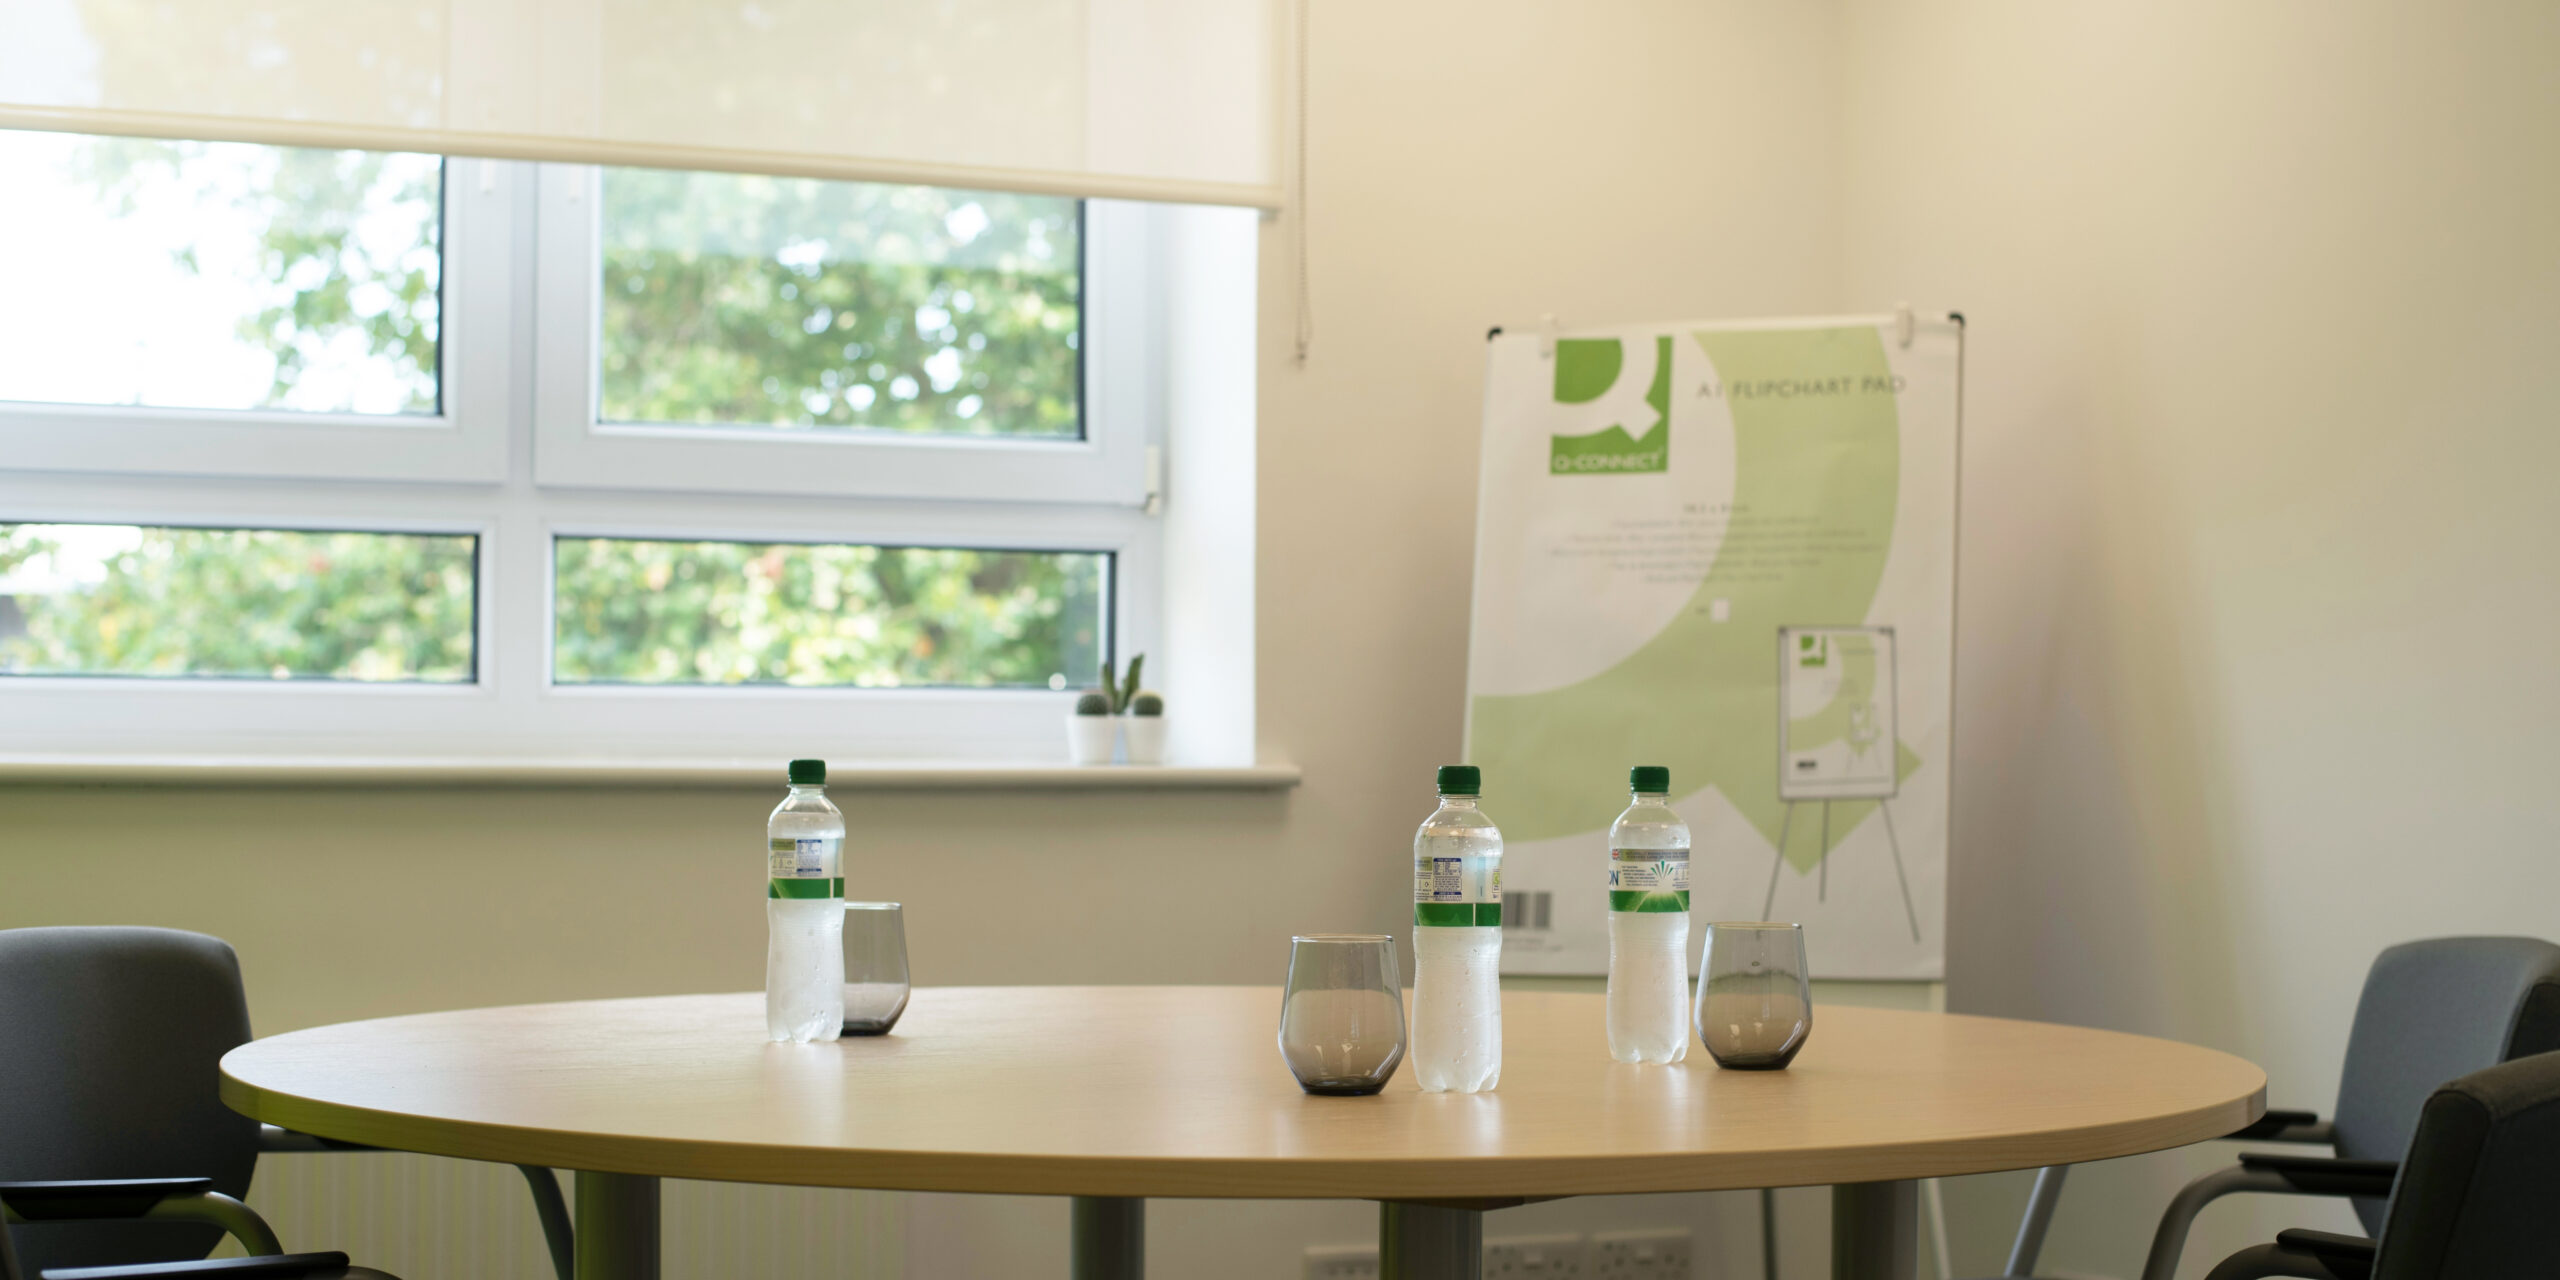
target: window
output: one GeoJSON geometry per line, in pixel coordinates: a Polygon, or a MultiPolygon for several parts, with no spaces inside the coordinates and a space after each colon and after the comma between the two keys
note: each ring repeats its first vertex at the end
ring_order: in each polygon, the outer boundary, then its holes
{"type": "Polygon", "coordinates": [[[1136,504],[1144,502],[1161,291],[1146,238],[1146,205],[808,180],[545,166],[539,203],[539,313],[589,315],[589,323],[543,328],[537,354],[536,478],[553,486],[1136,504]]]}
{"type": "Polygon", "coordinates": [[[17,304],[0,311],[0,400],[88,405],[433,416],[439,412],[442,163],[437,157],[0,132],[0,168],[11,174],[11,237],[0,250],[17,304]]]}
{"type": "Polygon", "coordinates": [[[702,424],[746,429],[879,431],[1052,440],[1081,440],[1080,203],[1066,198],[617,168],[603,172],[599,239],[601,315],[599,421],[621,424],[702,424]]]}
{"type": "MultiPolygon", "coordinates": [[[[1166,429],[1168,323],[1159,208],[1006,193],[365,153],[0,132],[0,162],[17,197],[0,206],[0,276],[30,283],[0,298],[0,340],[32,356],[0,366],[0,706],[0,756],[157,753],[262,757],[754,757],[789,752],[1020,761],[1060,756],[1059,718],[1104,662],[1151,648],[1162,630],[1165,573],[1155,459],[1166,429]]],[[[1226,333],[1250,313],[1251,214],[1226,244],[1226,333]]],[[[1229,353],[1215,385],[1248,415],[1252,390],[1229,353]]]]}
{"type": "Polygon", "coordinates": [[[476,545],[474,537],[252,529],[155,528],[129,525],[0,525],[0,673],[11,675],[175,677],[450,683],[470,681],[474,672],[476,545]]]}
{"type": "Polygon", "coordinates": [[[1108,631],[1108,554],[941,548],[564,538],[555,541],[555,681],[564,683],[1063,689],[1097,671],[1108,631]]]}
{"type": "Polygon", "coordinates": [[[489,183],[455,184],[451,170],[488,167],[418,155],[95,137],[0,130],[0,166],[11,196],[0,210],[0,351],[0,467],[141,473],[495,481],[506,475],[507,202],[489,183]]]}

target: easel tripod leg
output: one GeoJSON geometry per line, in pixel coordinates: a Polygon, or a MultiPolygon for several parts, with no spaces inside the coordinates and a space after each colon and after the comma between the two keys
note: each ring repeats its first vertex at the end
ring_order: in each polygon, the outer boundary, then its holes
{"type": "Polygon", "coordinates": [[[1916,910],[1909,888],[1903,862],[1899,855],[1898,840],[1895,834],[1888,801],[1879,799],[1878,806],[1884,819],[1893,860],[1905,905],[1912,938],[1915,943],[1920,941],[1920,931],[1917,923],[1916,910]]]}
{"type": "Polygon", "coordinates": [[[1791,827],[1794,802],[1788,801],[1785,805],[1781,831],[1777,840],[1775,858],[1767,892],[1764,898],[1763,920],[1768,920],[1773,909],[1775,892],[1784,863],[1787,840],[1791,827]]]}

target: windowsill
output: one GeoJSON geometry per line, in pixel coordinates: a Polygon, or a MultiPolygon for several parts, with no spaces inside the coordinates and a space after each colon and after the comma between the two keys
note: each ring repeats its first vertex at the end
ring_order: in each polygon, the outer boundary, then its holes
{"type": "MultiPolygon", "coordinates": [[[[772,760],[527,760],[436,758],[284,758],[192,756],[0,756],[0,786],[130,784],[169,786],[362,787],[593,787],[768,788],[779,785],[780,770],[772,760]]],[[[828,786],[841,790],[1272,791],[1295,788],[1302,779],[1297,765],[1272,763],[1249,766],[1080,766],[1056,763],[837,761],[830,764],[828,786]]]]}

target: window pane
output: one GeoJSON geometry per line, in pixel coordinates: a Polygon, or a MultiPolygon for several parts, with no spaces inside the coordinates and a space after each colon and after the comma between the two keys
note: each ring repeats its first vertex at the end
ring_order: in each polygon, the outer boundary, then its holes
{"type": "Polygon", "coordinates": [[[1063,688],[1091,683],[1105,648],[1110,555],[1099,553],[566,538],[556,541],[556,681],[564,683],[750,684],[1063,688]]]}
{"type": "Polygon", "coordinates": [[[441,159],[434,156],[0,131],[0,297],[0,400],[213,409],[432,414],[439,406],[441,159]]]}
{"type": "Polygon", "coordinates": [[[0,674],[226,677],[394,682],[466,682],[474,678],[476,540],[473,536],[0,523],[0,674]]]}
{"type": "Polygon", "coordinates": [[[603,174],[601,412],[604,420],[1073,439],[1080,435],[1081,209],[1073,199],[905,186],[613,168],[603,174]]]}

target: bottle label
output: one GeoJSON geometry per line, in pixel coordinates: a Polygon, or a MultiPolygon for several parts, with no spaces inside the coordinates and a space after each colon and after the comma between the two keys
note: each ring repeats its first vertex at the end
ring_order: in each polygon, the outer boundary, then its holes
{"type": "Polygon", "coordinates": [[[822,899],[843,897],[843,879],[840,874],[841,837],[787,839],[769,837],[769,866],[768,897],[772,899],[822,899]]]}
{"type": "Polygon", "coordinates": [[[1502,910],[1499,860],[1487,859],[1492,864],[1484,873],[1470,877],[1464,858],[1417,855],[1415,866],[1415,924],[1440,927],[1471,926],[1500,927],[1502,910]]]}
{"type": "Polygon", "coordinates": [[[1667,850],[1613,849],[1609,879],[1610,910],[1614,912],[1686,912],[1690,909],[1689,849],[1667,850]]]}

